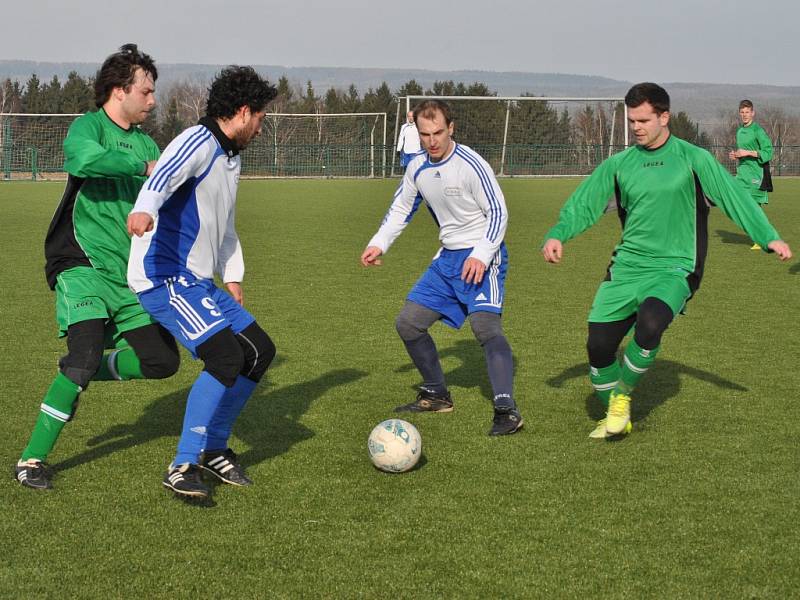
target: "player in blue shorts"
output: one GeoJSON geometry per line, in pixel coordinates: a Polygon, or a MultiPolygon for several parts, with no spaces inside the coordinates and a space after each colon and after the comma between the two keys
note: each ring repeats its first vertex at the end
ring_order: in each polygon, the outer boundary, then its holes
{"type": "Polygon", "coordinates": [[[136,292],[143,307],[194,355],[205,363],[189,394],[177,453],[162,484],[182,496],[205,498],[210,492],[200,476],[203,469],[227,483],[242,486],[252,484],[228,444],[233,424],[276,354],[274,344],[243,306],[242,282],[244,271],[242,251],[234,226],[235,201],[241,167],[240,151],[259,134],[267,104],[276,96],[276,90],[250,67],[230,67],[222,71],[211,85],[206,116],[195,126],[184,131],[169,144],[142,189],[128,218],[128,231],[134,235],[128,267],[128,284],[136,292]],[[228,293],[215,286],[214,275],[220,276],[228,293]]]}
{"type": "Polygon", "coordinates": [[[438,100],[428,100],[417,106],[413,114],[424,151],[412,159],[382,225],[360,257],[364,266],[381,265],[380,258],[404,229],[424,199],[437,224],[442,247],[429,267],[412,289],[396,321],[396,328],[423,380],[415,402],[398,407],[397,411],[424,412],[451,412],[454,404],[447,388],[437,349],[427,330],[438,320],[459,329],[468,316],[474,334],[484,349],[493,394],[494,418],[490,435],[512,434],[522,427],[523,421],[513,398],[513,360],[511,348],[503,332],[501,320],[508,257],[504,242],[508,216],[503,195],[488,163],[474,151],[452,139],[454,125],[448,104],[438,100]]]}

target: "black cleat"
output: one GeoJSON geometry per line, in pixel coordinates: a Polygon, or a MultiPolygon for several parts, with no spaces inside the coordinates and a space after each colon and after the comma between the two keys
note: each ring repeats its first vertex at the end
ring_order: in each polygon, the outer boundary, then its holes
{"type": "Polygon", "coordinates": [[[396,407],[394,412],[453,412],[453,402],[449,392],[446,392],[442,395],[437,394],[425,388],[420,388],[416,401],[412,403],[396,407]]]}
{"type": "Polygon", "coordinates": [[[200,461],[200,466],[207,471],[213,474],[225,483],[241,486],[248,486],[253,484],[252,480],[247,477],[242,467],[237,463],[237,455],[229,448],[223,451],[209,452],[204,452],[200,461]]]}
{"type": "Polygon", "coordinates": [[[15,467],[15,479],[23,486],[39,490],[52,489],[51,479],[52,475],[44,462],[34,459],[30,459],[26,461],[19,461],[15,467]]]}
{"type": "Polygon", "coordinates": [[[523,425],[523,420],[519,411],[515,407],[495,407],[494,412],[493,425],[489,433],[490,436],[495,436],[512,434],[518,431],[523,425]]]}
{"type": "Polygon", "coordinates": [[[186,463],[176,466],[171,464],[167,473],[163,481],[163,485],[170,489],[178,495],[183,496],[197,498],[207,498],[210,492],[208,487],[202,482],[200,467],[195,464],[186,463]]]}

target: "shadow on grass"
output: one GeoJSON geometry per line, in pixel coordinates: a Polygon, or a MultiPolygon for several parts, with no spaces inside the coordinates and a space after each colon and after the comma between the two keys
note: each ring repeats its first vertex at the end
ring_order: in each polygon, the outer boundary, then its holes
{"type": "MultiPolygon", "coordinates": [[[[648,372],[634,392],[635,401],[631,403],[631,417],[634,422],[646,419],[651,411],[679,393],[681,386],[680,376],[685,375],[714,385],[720,388],[739,391],[749,391],[746,387],[712,373],[691,367],[669,360],[657,360],[648,372]]],[[[580,377],[588,379],[589,363],[581,363],[568,368],[545,382],[552,388],[561,388],[566,381],[580,377]]],[[[596,421],[605,417],[605,408],[595,394],[589,394],[585,399],[586,412],[591,419],[596,421]]]]}
{"type": "Polygon", "coordinates": [[[753,242],[749,236],[745,234],[734,232],[719,229],[715,231],[723,243],[730,244],[738,244],[751,246],[753,242]]]}
{"type": "MultiPolygon", "coordinates": [[[[333,388],[348,384],[365,376],[365,372],[353,369],[332,370],[312,380],[270,390],[268,380],[258,387],[234,426],[234,434],[250,447],[238,456],[244,466],[254,465],[286,452],[295,444],[312,437],[315,433],[299,422],[313,402],[333,388]]],[[[102,458],[118,451],[134,447],[163,437],[174,436],[176,442],[181,430],[186,398],[190,388],[185,388],[180,391],[163,396],[148,405],[138,420],[133,423],[116,425],[87,442],[90,449],[54,465],[55,470],[64,471],[102,458]]],[[[165,456],[165,467],[170,457],[165,456]]]]}
{"type": "Polygon", "coordinates": [[[800,274],[800,262],[796,262],[789,270],[789,273],[794,275],[799,274],[800,274]]]}
{"type": "MultiPolygon", "coordinates": [[[[443,361],[449,358],[455,358],[461,363],[457,366],[444,374],[448,386],[456,386],[466,388],[479,387],[482,396],[490,400],[494,397],[488,376],[486,362],[483,349],[476,339],[459,340],[455,345],[439,350],[440,357],[443,361]]],[[[410,362],[394,370],[399,373],[412,371],[416,372],[415,366],[410,362]]],[[[516,359],[513,366],[516,373],[516,359]]],[[[416,385],[412,388],[416,391],[416,385]]]]}

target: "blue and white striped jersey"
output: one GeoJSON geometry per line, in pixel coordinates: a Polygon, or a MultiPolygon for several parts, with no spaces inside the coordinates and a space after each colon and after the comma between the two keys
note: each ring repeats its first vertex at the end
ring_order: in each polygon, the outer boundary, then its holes
{"type": "Polygon", "coordinates": [[[503,195],[491,168],[483,158],[467,146],[456,143],[450,157],[434,163],[430,162],[427,153],[422,153],[414,157],[405,171],[405,175],[379,230],[367,245],[377,246],[385,253],[409,222],[423,200],[425,200],[439,228],[439,238],[443,247],[450,250],[473,248],[470,256],[488,265],[502,244],[507,226],[508,214],[503,195]]]}
{"type": "Polygon", "coordinates": [[[242,160],[234,143],[227,138],[214,120],[203,118],[199,124],[184,131],[168,145],[142,189],[131,212],[147,212],[154,217],[154,229],[141,237],[133,236],[128,267],[128,284],[134,292],[139,293],[159,285],[172,278],[183,277],[187,280],[212,279],[216,273],[226,282],[241,282],[244,274],[242,249],[234,226],[236,196],[242,160]]]}

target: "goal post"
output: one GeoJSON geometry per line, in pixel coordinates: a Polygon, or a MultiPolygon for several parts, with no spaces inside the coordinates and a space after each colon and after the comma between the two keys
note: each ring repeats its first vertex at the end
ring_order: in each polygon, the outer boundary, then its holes
{"type": "Polygon", "coordinates": [[[474,148],[489,162],[498,176],[568,176],[589,174],[603,159],[628,146],[627,110],[622,98],[601,97],[473,96],[458,96],[410,95],[398,100],[404,103],[407,112],[423,100],[436,99],[445,101],[450,105],[455,126],[454,139],[474,148]]]}

